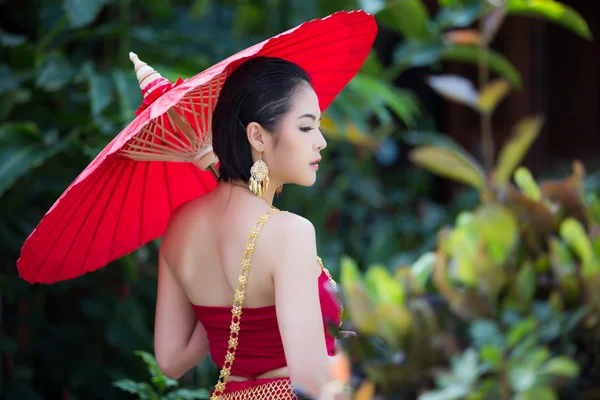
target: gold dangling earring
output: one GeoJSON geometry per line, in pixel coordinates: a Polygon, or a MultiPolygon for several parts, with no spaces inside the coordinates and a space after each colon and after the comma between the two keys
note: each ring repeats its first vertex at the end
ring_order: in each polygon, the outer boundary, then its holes
{"type": "Polygon", "coordinates": [[[283,189],[283,185],[282,185],[278,187],[275,192],[277,197],[279,197],[283,189]]]}
{"type": "Polygon", "coordinates": [[[267,190],[269,181],[268,175],[269,171],[267,164],[262,160],[262,153],[259,159],[253,165],[250,170],[251,176],[249,182],[249,188],[256,196],[261,197],[263,193],[267,190]]]}

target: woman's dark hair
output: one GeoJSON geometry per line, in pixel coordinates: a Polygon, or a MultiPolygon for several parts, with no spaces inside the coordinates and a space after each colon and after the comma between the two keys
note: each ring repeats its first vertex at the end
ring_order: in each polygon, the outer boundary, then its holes
{"type": "Polygon", "coordinates": [[[302,84],[310,84],[310,79],[307,73],[296,64],[282,59],[269,57],[256,57],[245,62],[234,70],[225,81],[213,113],[212,122],[213,149],[220,162],[220,179],[226,181],[240,179],[247,182],[250,178],[250,169],[253,163],[250,145],[244,128],[251,122],[256,122],[272,134],[276,132],[281,119],[291,109],[294,91],[302,84]]]}

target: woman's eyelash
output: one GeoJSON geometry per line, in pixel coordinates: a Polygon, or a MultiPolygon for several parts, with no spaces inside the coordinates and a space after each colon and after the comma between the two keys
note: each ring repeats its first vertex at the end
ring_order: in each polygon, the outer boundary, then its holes
{"type": "Polygon", "coordinates": [[[310,127],[303,127],[299,129],[303,132],[308,132],[313,129],[310,127]]]}

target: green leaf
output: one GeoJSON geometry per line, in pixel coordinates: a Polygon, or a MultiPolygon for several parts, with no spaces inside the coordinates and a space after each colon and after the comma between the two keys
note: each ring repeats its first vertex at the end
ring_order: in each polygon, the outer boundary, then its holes
{"type": "Polygon", "coordinates": [[[513,347],[529,334],[535,331],[537,327],[537,322],[534,318],[530,317],[519,322],[511,328],[507,336],[507,343],[509,347],[513,347]]]}
{"type": "Polygon", "coordinates": [[[468,348],[461,356],[453,359],[451,363],[453,373],[458,377],[461,382],[469,384],[474,383],[477,379],[480,373],[479,366],[479,359],[478,354],[476,350],[472,348],[468,348]]]}
{"type": "Polygon", "coordinates": [[[158,394],[154,390],[148,383],[141,383],[135,382],[129,379],[123,379],[116,381],[112,385],[122,390],[139,396],[139,399],[146,400],[154,400],[159,398],[158,394]]]}
{"type": "Polygon", "coordinates": [[[518,394],[515,398],[515,400],[557,400],[559,399],[553,389],[546,387],[534,387],[522,393],[518,394]]]}
{"type": "Polygon", "coordinates": [[[56,54],[52,54],[42,60],[37,69],[37,77],[36,82],[37,86],[49,92],[58,91],[66,87],[73,75],[73,69],[67,60],[62,55],[56,54]]]}
{"type": "Polygon", "coordinates": [[[9,66],[4,64],[0,64],[0,94],[15,90],[19,88],[21,81],[19,77],[14,74],[9,66]]]}
{"type": "Polygon", "coordinates": [[[453,75],[437,75],[429,78],[428,81],[429,86],[441,96],[446,99],[455,102],[469,106],[476,109],[479,96],[479,94],[471,82],[467,79],[461,76],[453,75]]]}
{"type": "Polygon", "coordinates": [[[564,4],[554,0],[508,0],[507,7],[507,13],[514,15],[519,15],[536,17],[545,19],[560,25],[574,32],[584,38],[590,40],[592,39],[592,35],[588,25],[584,18],[572,8],[564,4]]]}
{"type": "Polygon", "coordinates": [[[26,37],[21,35],[12,34],[4,31],[0,28],[0,45],[4,46],[5,47],[17,47],[26,42],[26,37]]]}
{"type": "Polygon", "coordinates": [[[422,146],[410,152],[409,157],[412,162],[421,167],[439,175],[464,183],[478,189],[484,188],[486,182],[485,174],[482,167],[475,161],[470,160],[469,154],[462,154],[457,151],[434,146],[422,146]]]}
{"type": "Polygon", "coordinates": [[[385,119],[378,110],[388,108],[403,122],[407,125],[414,125],[415,119],[419,112],[419,106],[416,98],[412,93],[395,87],[391,84],[376,77],[364,74],[358,74],[349,84],[348,88],[356,93],[359,98],[374,111],[381,119],[385,119]]]}
{"type": "Polygon", "coordinates": [[[440,29],[445,30],[453,28],[463,28],[471,26],[479,17],[481,14],[483,2],[478,1],[474,2],[466,2],[459,0],[445,0],[448,2],[452,2],[451,6],[441,8],[436,17],[435,20],[440,29]]]}
{"type": "Polygon", "coordinates": [[[430,35],[427,28],[427,24],[429,20],[429,15],[427,9],[421,0],[396,0],[388,6],[378,11],[375,16],[380,25],[393,31],[401,33],[406,39],[423,38],[430,35]]]}
{"type": "Polygon", "coordinates": [[[488,345],[489,346],[483,346],[480,350],[480,356],[483,361],[489,364],[492,368],[496,368],[500,366],[502,362],[503,356],[502,351],[500,348],[488,345]]]}
{"type": "Polygon", "coordinates": [[[411,266],[411,272],[415,279],[419,288],[424,288],[430,278],[432,273],[435,266],[436,255],[435,252],[428,252],[421,255],[411,266]]]}
{"type": "Polygon", "coordinates": [[[9,122],[0,126],[0,196],[14,184],[19,178],[33,169],[40,166],[47,160],[62,150],[63,146],[60,142],[54,142],[46,143],[35,124],[30,122],[21,123],[17,122],[9,122]]]}
{"type": "Polygon", "coordinates": [[[184,389],[178,389],[172,392],[171,392],[166,396],[166,400],[185,400],[206,399],[210,399],[210,391],[206,389],[198,389],[194,390],[184,389]]]}
{"type": "Polygon", "coordinates": [[[435,145],[433,146],[442,147],[462,152],[467,152],[460,145],[449,136],[442,133],[431,131],[410,131],[410,130],[402,135],[402,140],[412,146],[435,145]]]}
{"type": "Polygon", "coordinates": [[[595,256],[592,244],[581,222],[573,218],[566,218],[561,224],[559,229],[561,237],[573,250],[578,257],[582,262],[582,275],[584,278],[588,278],[600,271],[600,265],[597,258],[595,256]]]}
{"type": "Polygon", "coordinates": [[[405,295],[403,289],[398,281],[396,281],[385,267],[377,265],[374,265],[369,267],[365,275],[365,281],[372,299],[375,304],[381,303],[385,304],[400,305],[404,304],[404,299],[405,295]]]}
{"type": "Polygon", "coordinates": [[[69,19],[71,27],[76,28],[81,28],[93,22],[103,7],[113,2],[113,0],[64,0],[63,7],[69,19]]]}
{"type": "Polygon", "coordinates": [[[536,371],[528,368],[524,368],[517,364],[512,368],[510,369],[508,373],[511,386],[516,392],[521,392],[526,391],[530,389],[535,386],[537,377],[536,371]]]}
{"type": "Polygon", "coordinates": [[[498,204],[484,204],[477,209],[473,216],[473,221],[478,233],[485,243],[487,252],[493,262],[497,265],[503,265],[515,247],[519,239],[519,234],[517,221],[514,215],[506,208],[498,204]]]}
{"type": "Polygon", "coordinates": [[[489,114],[493,112],[501,100],[502,100],[507,96],[511,89],[510,83],[504,79],[499,79],[490,83],[481,90],[478,101],[478,107],[483,113],[489,114]]]}
{"type": "MultiPolygon", "coordinates": [[[[519,72],[505,56],[497,52],[490,50],[487,54],[487,59],[490,70],[510,81],[513,86],[518,89],[521,87],[521,80],[519,72]]],[[[466,62],[477,65],[479,61],[480,53],[479,47],[475,46],[462,46],[456,45],[454,46],[445,46],[441,56],[442,59],[448,61],[453,61],[466,62]]]]}
{"type": "Polygon", "coordinates": [[[558,356],[551,359],[544,365],[542,369],[542,373],[573,378],[579,375],[579,365],[574,361],[570,358],[566,356],[558,356]]]}
{"type": "Polygon", "coordinates": [[[155,357],[151,354],[144,351],[138,350],[133,353],[141,357],[146,365],[151,377],[152,382],[156,385],[159,390],[162,391],[170,387],[177,387],[179,383],[177,382],[179,381],[166,377],[159,368],[155,357]]]}
{"type": "Polygon", "coordinates": [[[501,185],[507,184],[513,172],[521,162],[527,152],[539,134],[545,120],[541,117],[530,117],[524,119],[517,124],[514,130],[514,134],[502,148],[499,154],[497,166],[494,172],[494,179],[501,185]]]}
{"type": "Polygon", "coordinates": [[[113,85],[111,80],[106,74],[99,74],[92,69],[90,69],[88,75],[89,92],[92,116],[97,117],[110,105],[113,100],[112,96],[113,92],[113,85]]]}
{"type": "Polygon", "coordinates": [[[496,322],[494,321],[481,319],[483,320],[477,320],[472,323],[469,329],[470,334],[473,339],[476,346],[481,347],[492,346],[500,349],[504,347],[505,343],[505,339],[496,322]]]}
{"type": "Polygon", "coordinates": [[[519,271],[517,275],[516,281],[516,285],[518,298],[520,305],[529,306],[532,300],[535,293],[536,285],[535,278],[536,280],[536,272],[534,266],[530,263],[524,263],[519,271]]]}
{"type": "Polygon", "coordinates": [[[538,201],[541,199],[541,191],[539,186],[533,177],[530,171],[525,167],[518,167],[514,174],[514,180],[517,186],[525,196],[533,200],[538,201]]]}

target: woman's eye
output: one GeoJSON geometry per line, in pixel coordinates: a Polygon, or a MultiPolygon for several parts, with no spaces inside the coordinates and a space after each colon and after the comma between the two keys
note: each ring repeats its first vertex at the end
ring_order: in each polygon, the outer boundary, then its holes
{"type": "Polygon", "coordinates": [[[303,132],[308,132],[313,129],[310,127],[303,127],[299,129],[303,132]]]}

